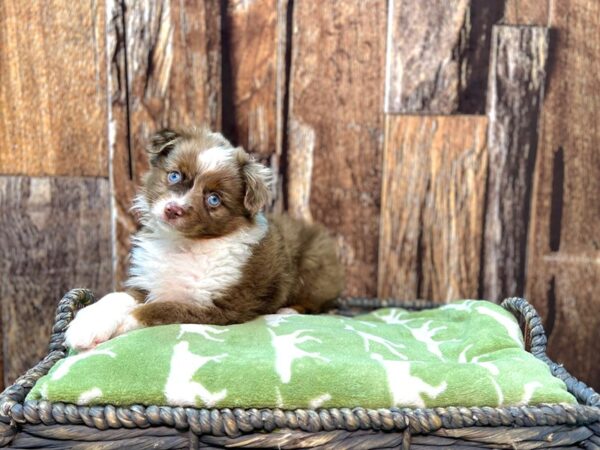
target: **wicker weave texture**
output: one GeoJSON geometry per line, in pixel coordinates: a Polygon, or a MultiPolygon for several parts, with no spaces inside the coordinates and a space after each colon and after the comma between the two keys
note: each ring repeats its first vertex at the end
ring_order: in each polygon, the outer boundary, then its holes
{"type": "MultiPolygon", "coordinates": [[[[423,409],[394,408],[388,409],[341,408],[312,410],[246,409],[205,409],[135,405],[125,408],[108,405],[91,407],[43,401],[23,401],[37,379],[46,374],[57,361],[65,357],[64,333],[76,310],[93,302],[93,295],[87,290],[77,289],[68,292],[59,303],[48,354],[41,362],[21,377],[0,395],[0,445],[10,445],[14,448],[93,448],[100,441],[103,448],[224,448],[231,446],[242,448],[365,448],[517,448],[600,448],[600,396],[546,356],[546,339],[540,318],[531,305],[521,298],[509,298],[501,305],[516,316],[523,328],[526,344],[531,353],[548,364],[553,374],[565,382],[569,390],[579,401],[579,405],[560,404],[501,408],[484,407],[464,408],[458,407],[423,409]]],[[[401,303],[397,301],[353,298],[340,301],[338,312],[348,314],[373,307],[394,306],[422,309],[436,306],[428,302],[401,303]]]]}

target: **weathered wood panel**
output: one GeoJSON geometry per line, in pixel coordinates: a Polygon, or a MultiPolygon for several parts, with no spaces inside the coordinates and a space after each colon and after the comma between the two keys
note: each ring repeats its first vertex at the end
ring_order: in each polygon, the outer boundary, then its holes
{"type": "Polygon", "coordinates": [[[390,113],[408,113],[452,114],[459,111],[466,113],[482,113],[484,109],[491,26],[502,18],[503,4],[497,0],[391,0],[389,4],[389,15],[386,72],[385,112],[390,113]]]}
{"type": "Polygon", "coordinates": [[[385,0],[372,0],[357,2],[339,2],[327,0],[322,2],[294,2],[289,114],[288,169],[288,205],[291,212],[298,216],[311,218],[324,224],[337,236],[343,260],[347,268],[347,294],[375,295],[376,290],[376,275],[383,130],[383,82],[385,47],[386,6],[385,0]]]}
{"type": "Polygon", "coordinates": [[[228,39],[222,43],[228,47],[231,70],[231,92],[233,104],[233,134],[232,139],[249,151],[259,155],[268,157],[275,151],[278,120],[277,114],[278,50],[278,0],[261,0],[250,2],[239,0],[228,0],[223,34],[228,39]]]}
{"type": "Polygon", "coordinates": [[[529,25],[548,26],[549,14],[552,0],[506,0],[505,11],[504,15],[506,24],[515,25],[529,25]]]}
{"type": "Polygon", "coordinates": [[[506,297],[524,295],[526,254],[532,187],[538,137],[538,122],[544,87],[549,40],[548,28],[535,27],[495,26],[493,31],[490,76],[488,92],[488,114],[490,118],[488,137],[489,168],[483,253],[484,272],[482,290],[484,299],[498,301],[506,297]]]}
{"type": "Polygon", "coordinates": [[[555,30],[553,62],[541,119],[541,131],[535,180],[528,261],[528,297],[544,317],[557,317],[549,346],[550,355],[568,364],[568,369],[596,388],[600,389],[600,367],[596,363],[598,350],[597,343],[600,326],[600,301],[595,292],[599,282],[600,240],[600,204],[597,199],[600,188],[600,153],[597,146],[600,141],[600,97],[595,93],[600,92],[600,60],[596,57],[600,52],[600,3],[594,0],[576,0],[569,2],[554,1],[549,23],[555,30]],[[554,296],[549,293],[548,284],[556,276],[554,296]]]}
{"type": "Polygon", "coordinates": [[[0,262],[0,301],[2,312],[3,344],[5,357],[4,364],[4,380],[7,385],[35,364],[46,352],[55,311],[58,301],[65,292],[74,287],[89,287],[101,296],[111,288],[109,186],[108,180],[99,178],[47,178],[11,177],[1,176],[0,181],[0,252],[3,256],[0,262]]]}
{"type": "Polygon", "coordinates": [[[72,2],[64,0],[53,0],[49,2],[25,2],[17,0],[0,1],[0,149],[0,174],[108,176],[108,170],[106,146],[107,126],[105,20],[104,2],[72,2]]]}
{"type": "Polygon", "coordinates": [[[535,259],[537,266],[534,274],[530,277],[528,287],[528,296],[544,319],[544,327],[549,340],[548,347],[551,358],[565,366],[575,376],[596,389],[600,389],[600,371],[598,367],[598,355],[600,351],[600,341],[597,336],[600,328],[600,303],[597,292],[600,284],[600,263],[598,259],[594,260],[559,254],[535,259]]]}
{"type": "Polygon", "coordinates": [[[129,211],[134,194],[143,173],[148,168],[144,147],[150,134],[161,127],[203,124],[219,130],[221,122],[221,89],[220,14],[219,3],[210,1],[182,2],[167,0],[152,2],[129,0],[122,2],[110,0],[108,4],[110,16],[107,41],[111,62],[109,77],[109,89],[111,97],[111,127],[110,144],[113,157],[112,182],[116,221],[115,276],[117,285],[126,278],[128,252],[130,247],[129,236],[137,227],[135,219],[129,211]]]}
{"type": "Polygon", "coordinates": [[[274,201],[281,210],[283,181],[281,175],[284,110],[284,100],[286,85],[286,47],[288,8],[291,8],[287,0],[258,0],[251,2],[240,0],[228,0],[223,25],[223,130],[227,137],[272,167],[275,176],[274,183],[274,201]]]}
{"type": "Polygon", "coordinates": [[[402,116],[387,116],[381,211],[381,232],[379,248],[379,267],[378,296],[405,299],[426,298],[441,302],[459,298],[476,298],[478,293],[481,243],[482,242],[487,162],[486,140],[487,120],[486,116],[440,116],[436,117],[402,116]]]}

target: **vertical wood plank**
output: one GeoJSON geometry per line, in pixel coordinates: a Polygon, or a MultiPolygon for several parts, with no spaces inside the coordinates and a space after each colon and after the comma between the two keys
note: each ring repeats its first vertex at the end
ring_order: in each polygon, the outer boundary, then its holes
{"type": "Polygon", "coordinates": [[[143,149],[150,134],[161,127],[206,124],[215,130],[221,126],[221,75],[220,18],[219,1],[182,2],[165,0],[154,2],[109,0],[108,5],[110,16],[108,35],[108,47],[111,57],[109,76],[111,129],[112,175],[112,191],[115,208],[115,273],[117,285],[126,278],[128,253],[130,248],[129,235],[137,229],[136,220],[129,211],[133,197],[141,176],[147,169],[146,156],[143,149]]]}
{"type": "Polygon", "coordinates": [[[490,76],[488,92],[488,114],[490,121],[488,137],[489,165],[485,227],[485,236],[483,249],[484,257],[483,297],[497,302],[506,297],[524,295],[525,269],[531,193],[538,137],[538,122],[544,87],[549,40],[548,28],[535,27],[495,26],[493,31],[490,76]]]}
{"type": "Polygon", "coordinates": [[[227,4],[224,32],[227,37],[231,68],[233,105],[235,141],[249,151],[264,157],[270,156],[276,149],[277,119],[276,102],[278,75],[278,0],[261,0],[250,2],[239,0],[229,0],[227,4]]]}
{"type": "Polygon", "coordinates": [[[370,0],[358,2],[339,2],[327,0],[322,2],[294,2],[292,54],[290,84],[288,163],[288,205],[292,213],[321,222],[336,234],[347,271],[347,293],[357,295],[374,295],[376,291],[377,254],[383,127],[383,82],[385,42],[386,4],[385,0],[370,0]]]}
{"type": "Polygon", "coordinates": [[[378,296],[405,299],[425,298],[440,302],[461,298],[476,298],[478,292],[487,164],[486,137],[488,119],[484,116],[440,116],[436,117],[408,116],[387,116],[381,211],[381,230],[379,248],[379,269],[378,296]]]}
{"type": "Polygon", "coordinates": [[[290,6],[288,0],[257,0],[250,2],[242,0],[228,0],[226,7],[223,28],[223,62],[224,66],[223,87],[224,117],[223,129],[227,137],[272,167],[275,176],[274,183],[274,201],[281,209],[283,181],[280,174],[282,159],[284,97],[286,86],[286,43],[288,10],[290,6]]]}
{"type": "Polygon", "coordinates": [[[64,0],[53,0],[49,2],[25,2],[17,0],[0,1],[0,149],[0,174],[108,176],[106,144],[107,126],[105,20],[104,2],[72,2],[64,0]]]}
{"type": "Polygon", "coordinates": [[[495,0],[390,0],[389,13],[386,71],[385,113],[428,114],[482,113],[484,109],[491,26],[502,18],[503,2],[495,0]]]}
{"type": "Polygon", "coordinates": [[[600,153],[597,146],[600,141],[600,99],[596,93],[600,91],[600,60],[592,55],[600,54],[600,36],[597,32],[600,22],[600,3],[593,0],[576,0],[569,2],[554,1],[551,6],[550,26],[556,30],[552,69],[541,119],[541,136],[539,142],[539,154],[536,168],[530,234],[527,295],[538,311],[553,325],[548,348],[550,356],[566,364],[569,370],[584,381],[600,390],[600,367],[596,364],[598,349],[597,339],[600,326],[600,300],[596,294],[600,273],[600,204],[597,199],[600,188],[600,153]],[[553,276],[555,289],[551,289],[553,276]]]}
{"type": "Polygon", "coordinates": [[[597,356],[600,351],[600,342],[598,338],[598,330],[600,326],[600,302],[598,301],[597,288],[600,284],[600,265],[598,258],[594,260],[586,258],[558,253],[535,259],[536,265],[534,274],[530,274],[528,286],[528,296],[544,320],[544,326],[548,340],[548,353],[553,360],[564,365],[570,373],[596,389],[600,389],[600,373],[597,356]]]}
{"type": "Polygon", "coordinates": [[[11,177],[1,176],[0,181],[0,208],[3,212],[0,218],[0,249],[3,257],[0,263],[0,302],[2,310],[2,318],[4,359],[4,380],[7,386],[36,363],[46,353],[54,314],[58,301],[65,292],[74,287],[89,287],[98,295],[106,293],[111,288],[109,186],[108,180],[99,178],[49,178],[11,177]]]}

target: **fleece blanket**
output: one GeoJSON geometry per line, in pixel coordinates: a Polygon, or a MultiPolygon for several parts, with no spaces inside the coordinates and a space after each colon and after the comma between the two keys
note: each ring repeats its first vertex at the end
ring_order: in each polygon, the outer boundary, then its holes
{"type": "Polygon", "coordinates": [[[171,325],[137,330],[109,341],[90,351],[72,355],[58,362],[32,389],[27,398],[88,405],[102,404],[125,405],[136,404],[231,408],[292,408],[364,407],[368,408],[466,406],[502,406],[561,402],[574,403],[563,382],[552,376],[546,365],[524,350],[521,332],[514,317],[502,308],[492,303],[468,300],[421,312],[390,308],[353,318],[335,316],[283,315],[267,315],[250,322],[233,326],[171,325]]]}

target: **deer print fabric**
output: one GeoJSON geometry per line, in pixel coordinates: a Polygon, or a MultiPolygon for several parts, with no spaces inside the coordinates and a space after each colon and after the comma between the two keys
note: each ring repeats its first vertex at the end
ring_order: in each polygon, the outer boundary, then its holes
{"type": "Polygon", "coordinates": [[[502,308],[487,302],[467,300],[426,311],[410,312],[396,308],[380,309],[370,314],[351,318],[335,316],[269,315],[244,324],[225,326],[191,325],[171,325],[137,330],[109,341],[88,352],[70,356],[58,362],[45,377],[41,378],[29,394],[29,399],[90,405],[109,404],[124,406],[132,404],[230,408],[313,408],[346,407],[384,408],[393,407],[496,406],[565,402],[574,403],[575,399],[567,392],[563,382],[553,377],[546,365],[524,350],[521,333],[514,317],[502,308]]]}

